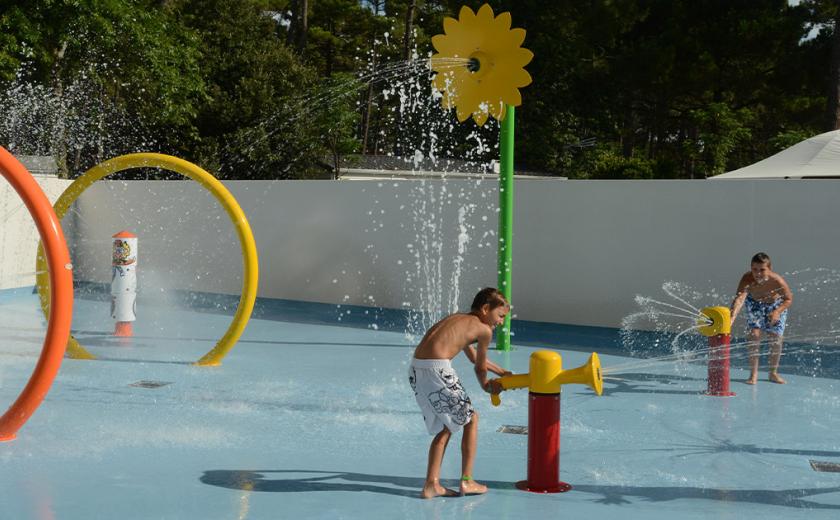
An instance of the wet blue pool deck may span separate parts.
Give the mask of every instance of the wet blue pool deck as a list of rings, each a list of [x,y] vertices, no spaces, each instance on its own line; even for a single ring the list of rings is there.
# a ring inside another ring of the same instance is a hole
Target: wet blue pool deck
[[[527,436],[497,432],[502,425],[527,425],[527,392],[507,391],[496,409],[480,390],[463,355],[454,362],[481,415],[475,477],[491,487],[487,496],[419,500],[429,440],[406,379],[412,341],[382,314],[379,330],[364,327],[372,318],[346,319],[337,327],[335,306],[261,302],[241,341],[216,369],[190,365],[210,349],[229,324],[230,316],[205,304],[197,310],[142,306],[133,340],[111,338],[107,302],[77,298],[74,320],[75,337],[100,361],[65,360],[48,397],[13,442],[0,444],[0,519],[60,519],[511,518],[693,519],[698,518],[840,518],[840,473],[815,471],[809,461],[840,463],[840,402],[837,376],[825,369],[814,377],[783,360],[788,386],[761,382],[753,387],[743,384],[745,370],[733,369],[733,398],[704,397],[706,371],[703,363],[652,362],[608,379],[601,397],[582,385],[566,386],[562,398],[561,478],[574,486],[569,493],[540,495],[518,491],[513,484],[525,477]],[[28,290],[0,292],[0,406],[7,407],[30,377],[45,331],[35,298]],[[622,354],[615,330],[520,323],[513,353],[492,353],[493,359],[517,372],[527,372],[528,356],[540,345],[560,350],[566,369],[582,364],[592,350],[599,352],[605,368],[635,361]],[[442,469],[448,484],[456,486],[461,462],[457,438],[450,446]]]

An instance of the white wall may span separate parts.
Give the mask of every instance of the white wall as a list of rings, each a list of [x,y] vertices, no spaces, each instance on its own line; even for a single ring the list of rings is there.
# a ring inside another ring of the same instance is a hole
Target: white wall
[[[31,286],[35,285],[35,261],[37,246],[40,239],[34,222],[22,200],[8,182],[3,179],[0,183],[0,289]],[[33,175],[50,201],[54,202],[70,182],[51,175]],[[63,232],[72,236],[72,216],[62,223]]]
[[[748,270],[751,256],[760,250],[769,253],[778,272],[789,273],[788,282],[797,289],[822,277],[827,294],[797,292],[794,309],[800,326],[817,326],[825,331],[825,319],[836,320],[839,308],[828,300],[840,296],[837,274],[813,273],[815,268],[839,269],[840,223],[840,183],[833,181],[602,181],[557,183],[549,189],[531,185],[519,186],[518,231],[525,221],[533,225],[527,232],[516,235],[517,280],[514,287],[521,313],[529,319],[618,327],[623,316],[640,309],[632,299],[638,294],[683,306],[663,293],[662,282],[678,281],[702,293],[698,298],[683,290],[698,305],[728,305],[741,274]]]
[[[770,253],[777,271],[791,273],[793,288],[805,283],[815,268],[840,269],[839,182],[831,180],[763,181],[592,181],[518,180],[516,187],[513,284],[515,315],[521,319],[618,328],[623,317],[640,309],[633,298],[638,294],[676,303],[662,293],[662,282],[678,281],[695,290],[694,302],[700,305],[726,304],[755,251]],[[238,181],[226,183],[249,217],[260,253],[260,296],[310,301],[448,310],[467,307],[477,288],[496,284],[496,185],[490,181]],[[124,227],[140,234],[140,282],[147,292],[172,287],[235,294],[239,293],[241,264],[233,228],[212,198],[194,183],[185,181],[108,181],[96,183],[78,202],[80,216],[74,256],[77,278],[103,282],[110,280],[110,236]],[[801,326],[825,326],[825,319],[835,319],[833,307],[826,305],[827,298],[837,298],[840,285],[826,282],[826,292],[797,293],[793,309]],[[468,238],[463,255],[457,255],[459,238]],[[461,276],[453,279],[459,256]],[[421,252],[421,263],[411,251]]]
[[[446,313],[468,304],[477,288],[495,284],[495,183],[470,181],[434,182],[233,181],[226,184],[246,212],[255,235],[260,257],[260,297],[391,307],[431,308]],[[84,240],[74,259],[79,279],[103,282],[110,281],[110,235],[124,228],[139,234],[139,274],[141,289],[149,295],[170,287],[238,295],[241,285],[241,259],[235,230],[213,198],[196,183],[184,181],[98,182],[80,197],[79,237]],[[472,238],[464,253],[460,278],[452,281],[459,234],[459,209],[471,215],[462,217],[464,226],[477,226],[464,232]],[[438,247],[441,253],[431,255],[436,260],[419,264],[412,251],[435,251]]]

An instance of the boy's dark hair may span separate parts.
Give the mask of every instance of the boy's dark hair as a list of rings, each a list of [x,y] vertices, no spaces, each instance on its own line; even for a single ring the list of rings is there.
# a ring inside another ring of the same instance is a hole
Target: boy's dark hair
[[[751,262],[752,263],[765,264],[763,263],[771,264],[770,256],[763,252],[759,252],[752,257]]]
[[[491,310],[500,306],[508,306],[509,304],[503,294],[495,288],[488,287],[479,291],[474,298],[471,308],[472,311],[479,311],[485,304],[489,304]]]

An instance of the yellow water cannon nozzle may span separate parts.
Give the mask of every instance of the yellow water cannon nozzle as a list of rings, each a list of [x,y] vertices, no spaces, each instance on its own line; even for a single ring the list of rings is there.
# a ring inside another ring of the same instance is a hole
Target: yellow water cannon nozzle
[[[585,384],[594,389],[597,395],[602,395],[603,389],[603,381],[600,362],[597,353],[593,353],[585,364],[577,368],[569,370],[562,370],[562,357],[555,351],[537,351],[531,355],[529,365],[530,370],[528,374],[516,374],[499,378],[500,383],[504,390],[528,387],[530,392],[541,394],[559,394],[561,385],[575,383]],[[497,407],[501,402],[499,394],[491,394],[491,403]]]
[[[698,330],[700,334],[710,337],[722,334],[731,334],[731,315],[728,307],[720,306],[702,308],[700,312],[702,317],[698,321],[698,325],[702,325]],[[711,319],[711,323],[707,322]]]
[[[597,353],[592,353],[587,362],[583,365],[575,369],[562,371],[557,375],[556,379],[560,385],[564,384],[575,383],[584,384],[589,386],[600,396],[603,392],[603,380],[601,372],[601,365]]]

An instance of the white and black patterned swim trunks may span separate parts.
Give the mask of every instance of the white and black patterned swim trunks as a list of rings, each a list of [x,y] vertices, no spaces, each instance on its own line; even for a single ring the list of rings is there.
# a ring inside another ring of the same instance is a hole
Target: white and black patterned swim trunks
[[[449,360],[443,359],[422,360],[413,358],[409,370],[409,382],[414,392],[418,404],[423,414],[427,429],[430,434],[435,435],[445,427],[452,433],[456,433],[471,420],[474,412],[471,402]]]

